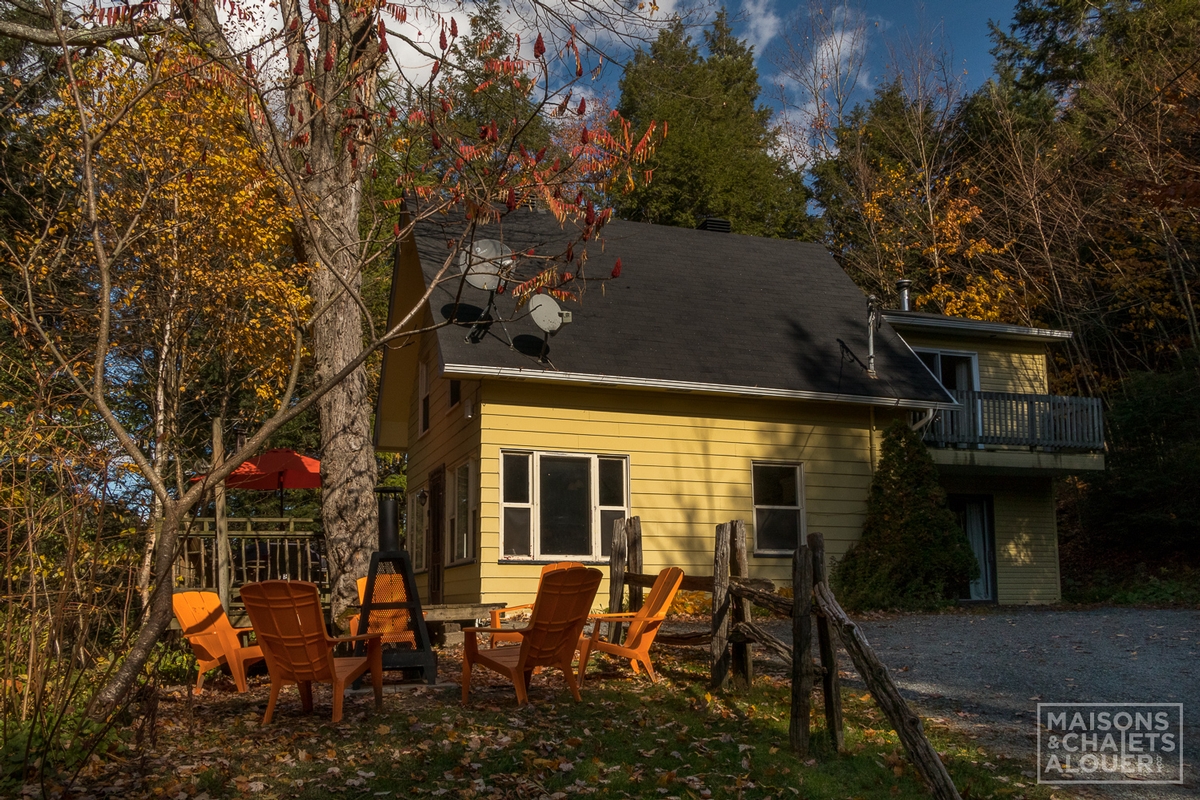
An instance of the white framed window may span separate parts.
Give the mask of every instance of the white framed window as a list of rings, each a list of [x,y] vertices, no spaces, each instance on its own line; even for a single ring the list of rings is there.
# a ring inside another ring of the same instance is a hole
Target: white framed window
[[[803,470],[801,464],[754,462],[752,466],[752,488],[755,526],[754,533],[754,550],[756,554],[777,555],[790,555],[804,539],[805,528]]]
[[[427,570],[427,534],[428,530],[426,505],[421,502],[421,498],[428,498],[427,489],[421,487],[415,491],[410,491],[408,495],[408,505],[406,539],[406,545],[412,561],[414,571]]]
[[[447,555],[450,564],[471,560],[475,554],[476,523],[475,476],[474,464],[470,460],[461,464],[450,472],[450,479],[447,494],[447,507],[446,512],[448,541]]]
[[[978,353],[970,351],[915,349],[916,354],[945,389],[952,393],[980,390]],[[957,442],[957,447],[970,447],[962,440],[982,436],[983,430],[982,397],[976,397],[973,401],[960,395],[955,396],[962,405],[959,409],[941,412],[936,423],[925,432],[936,442],[940,435]],[[976,446],[982,449],[984,445],[980,441]]]
[[[447,412],[453,409],[461,403],[462,387],[462,382],[459,380],[450,379],[448,389],[448,401]]]
[[[914,349],[915,353],[944,388],[951,391],[979,391],[979,382],[978,356],[976,352],[967,351],[934,350],[928,349]]]
[[[422,435],[428,431],[430,426],[430,385],[428,373],[428,365],[424,362],[419,363],[418,386],[419,401],[418,406],[418,436]]]
[[[628,460],[627,456],[550,452],[504,451],[501,455],[501,560],[549,560],[553,559],[600,560],[610,555],[613,521],[629,517]]]

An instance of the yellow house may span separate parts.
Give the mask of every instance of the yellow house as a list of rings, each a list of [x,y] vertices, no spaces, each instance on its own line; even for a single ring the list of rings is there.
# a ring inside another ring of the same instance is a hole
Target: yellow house
[[[882,430],[895,418],[905,419],[925,430],[946,485],[985,570],[971,597],[1004,603],[1052,602],[1060,598],[1052,477],[1074,470],[1103,468],[1100,443],[1041,442],[1059,408],[1047,393],[1045,345],[1069,334],[897,311],[884,313],[875,331],[869,331],[867,300],[820,245],[616,221],[603,228],[603,243],[588,242],[582,293],[567,323],[551,339],[504,293],[494,298],[503,324],[483,314],[490,295],[463,282],[455,254],[464,248],[461,220],[424,221],[398,251],[392,290],[392,315],[403,313],[433,284],[418,327],[427,328],[386,352],[376,422],[376,447],[408,453],[407,541],[426,602],[530,602],[542,564],[567,559],[606,565],[612,520],[635,515],[642,519],[645,571],[676,565],[693,574],[711,573],[715,524],[739,518],[748,523],[752,574],[787,583],[792,549],[807,532],[823,532],[831,560],[839,558],[859,537]],[[547,213],[520,210],[473,232],[473,242],[498,241],[521,258],[561,258],[579,234]],[[1021,405],[1034,419],[1021,418],[1007,406]]]

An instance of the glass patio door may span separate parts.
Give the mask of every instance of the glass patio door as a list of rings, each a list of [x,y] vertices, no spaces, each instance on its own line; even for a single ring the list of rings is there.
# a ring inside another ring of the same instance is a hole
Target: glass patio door
[[[996,600],[995,549],[990,496],[962,495],[950,495],[949,506],[956,514],[980,569],[978,577],[970,582],[968,591],[962,599],[966,600],[987,602]]]

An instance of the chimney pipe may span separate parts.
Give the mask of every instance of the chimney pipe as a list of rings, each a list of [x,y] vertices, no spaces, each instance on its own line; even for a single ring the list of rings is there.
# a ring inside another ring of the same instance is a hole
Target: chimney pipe
[[[399,531],[399,506],[397,494],[404,491],[397,487],[377,487],[375,491],[379,497],[379,551],[384,552],[394,552],[400,550]]]
[[[911,311],[910,302],[910,288],[912,285],[912,281],[907,279],[899,279],[895,284],[899,294],[901,311]]]

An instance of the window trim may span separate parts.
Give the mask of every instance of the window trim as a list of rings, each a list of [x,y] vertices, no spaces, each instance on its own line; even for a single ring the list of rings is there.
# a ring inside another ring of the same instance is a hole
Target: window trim
[[[527,564],[552,563],[566,559],[599,564],[608,563],[610,557],[602,555],[604,546],[601,520],[604,512],[618,510],[618,506],[602,506],[599,501],[599,461],[605,459],[623,461],[623,494],[625,503],[622,509],[627,519],[631,515],[630,460],[628,454],[512,448],[501,450],[499,456],[499,484],[500,488],[499,517],[500,534],[498,563],[514,563]],[[591,509],[592,554],[547,553],[541,550],[540,513],[541,487],[539,477],[541,457],[559,457],[585,459],[589,462],[589,501]],[[530,556],[504,555],[505,532],[504,525],[506,507],[528,508],[530,512]],[[506,455],[528,455],[529,484],[530,500],[526,503],[509,503],[504,500],[504,464]]]
[[[753,553],[754,557],[777,558],[791,558],[795,549],[770,549],[760,548],[758,542],[758,508],[771,509],[799,510],[800,519],[799,542],[807,541],[807,508],[804,461],[765,460],[753,459],[751,463],[750,499],[754,530],[753,541]],[[754,470],[756,466],[779,467],[793,467],[796,473],[798,506],[783,506],[759,505],[755,503],[754,492]]]
[[[468,458],[447,471],[448,477],[452,476],[454,480],[447,480],[445,523],[445,567],[455,567],[474,563],[477,559],[478,537],[478,482],[474,459]],[[457,511],[458,472],[465,467],[467,470],[467,500],[466,507],[468,527],[466,546],[467,555],[461,558],[455,558],[455,541],[451,523],[458,524]]]

